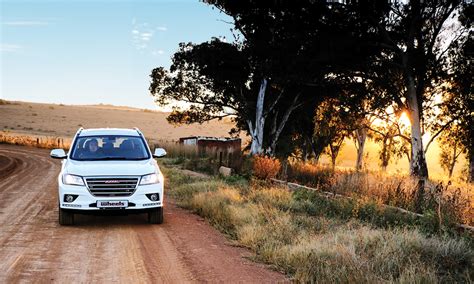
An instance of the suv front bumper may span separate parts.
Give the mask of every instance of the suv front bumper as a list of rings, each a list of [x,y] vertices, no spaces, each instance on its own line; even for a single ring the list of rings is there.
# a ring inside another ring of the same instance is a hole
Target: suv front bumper
[[[71,209],[79,211],[126,210],[144,210],[161,207],[163,206],[163,184],[161,183],[146,185],[138,185],[138,186],[133,194],[129,196],[109,197],[102,197],[93,196],[86,186],[67,185],[60,182],[59,185],[59,206],[63,209]],[[97,208],[97,201],[128,201],[128,206],[124,208]],[[147,194],[158,193],[160,199],[156,201],[151,201],[146,195]],[[65,202],[64,195],[78,195],[73,202]]]

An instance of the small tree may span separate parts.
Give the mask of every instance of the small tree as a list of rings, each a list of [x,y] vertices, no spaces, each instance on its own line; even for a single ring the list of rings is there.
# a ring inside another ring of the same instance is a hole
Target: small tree
[[[398,159],[405,155],[410,162],[409,139],[401,137],[399,125],[389,122],[378,127],[376,126],[372,127],[373,136],[374,142],[380,145],[379,156],[379,161],[382,171],[386,171],[387,168],[391,161],[396,158]]]
[[[454,168],[461,154],[467,154],[467,148],[463,145],[462,140],[458,138],[461,136],[463,131],[460,127],[456,125],[452,125],[449,130],[444,132],[439,138],[439,142],[441,150],[440,153],[440,164],[443,169],[448,175],[449,178],[451,178],[453,174]]]
[[[351,117],[345,108],[341,106],[339,99],[328,99],[319,105],[315,110],[314,123],[314,140],[320,142],[319,149],[323,149],[328,148],[328,153],[331,159],[332,167],[335,170],[336,160],[344,144],[344,140],[354,130],[352,129]]]

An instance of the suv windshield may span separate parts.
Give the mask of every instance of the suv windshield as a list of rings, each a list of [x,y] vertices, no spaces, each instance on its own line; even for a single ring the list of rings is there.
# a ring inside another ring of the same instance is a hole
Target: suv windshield
[[[102,136],[86,136],[78,137],[72,150],[71,159],[76,160],[85,160],[89,161],[94,160],[140,160],[147,159],[150,157],[147,149],[141,137],[133,136],[119,136],[106,135]]]

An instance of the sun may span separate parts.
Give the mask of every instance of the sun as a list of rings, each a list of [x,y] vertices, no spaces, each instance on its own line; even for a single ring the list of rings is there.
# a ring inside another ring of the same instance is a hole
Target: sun
[[[400,124],[407,127],[411,125],[410,119],[409,118],[406,112],[404,111],[403,111],[400,116],[399,119]]]

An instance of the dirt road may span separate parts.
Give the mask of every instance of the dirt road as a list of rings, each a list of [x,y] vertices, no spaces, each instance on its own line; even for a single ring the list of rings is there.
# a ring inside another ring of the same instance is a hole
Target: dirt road
[[[166,204],[165,223],[161,225],[148,225],[145,215],[116,216],[78,216],[75,227],[59,227],[57,220],[57,189],[56,180],[60,167],[60,162],[49,158],[49,151],[32,148],[7,145],[0,145],[0,283],[23,282],[131,282],[135,283],[154,282],[281,282],[286,280],[282,274],[269,270],[262,265],[254,263],[243,257],[251,255],[247,250],[229,245],[225,238],[197,216],[178,208],[169,202]]]

